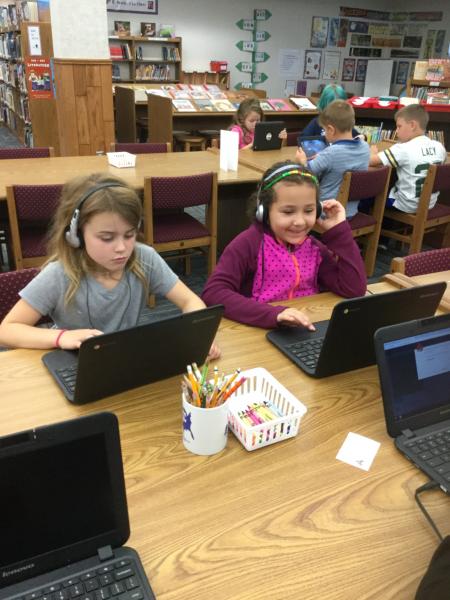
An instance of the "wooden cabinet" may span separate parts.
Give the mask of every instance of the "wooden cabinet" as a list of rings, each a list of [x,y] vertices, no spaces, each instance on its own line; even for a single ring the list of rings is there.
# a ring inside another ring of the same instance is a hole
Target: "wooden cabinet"
[[[110,55],[113,64],[112,77],[114,83],[125,82],[147,83],[158,82],[176,83],[181,80],[182,66],[182,38],[155,38],[131,36],[127,37],[117,36],[109,36]]]

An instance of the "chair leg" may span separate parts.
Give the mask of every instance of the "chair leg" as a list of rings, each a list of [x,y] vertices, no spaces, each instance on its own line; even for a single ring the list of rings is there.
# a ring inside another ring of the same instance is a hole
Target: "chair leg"
[[[185,259],[184,257],[185,265],[185,275],[191,275],[192,270],[191,267],[191,258],[189,254],[186,254]]]
[[[154,294],[150,294],[148,301],[148,305],[150,308],[154,308],[156,305],[156,298]]]

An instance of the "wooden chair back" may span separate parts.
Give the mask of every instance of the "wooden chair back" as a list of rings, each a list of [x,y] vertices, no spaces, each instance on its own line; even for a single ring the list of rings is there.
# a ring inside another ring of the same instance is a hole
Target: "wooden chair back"
[[[393,222],[394,229],[383,228],[381,234],[384,236],[401,242],[409,246],[409,254],[419,253],[423,244],[424,234],[439,228],[443,229],[442,247],[450,245],[450,206],[437,202],[433,208],[429,209],[431,194],[438,191],[450,190],[450,163],[442,165],[431,164],[424,181],[416,213],[407,213],[393,209],[386,209],[385,216]]]

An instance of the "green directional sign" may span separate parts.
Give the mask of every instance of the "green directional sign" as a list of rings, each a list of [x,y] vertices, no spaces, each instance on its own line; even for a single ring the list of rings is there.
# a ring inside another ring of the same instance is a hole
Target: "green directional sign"
[[[264,73],[252,73],[251,78],[252,83],[257,84],[257,83],[261,83],[267,80],[268,78],[268,76]]]
[[[261,42],[266,41],[271,37],[269,33],[266,31],[254,31],[253,34],[253,38],[255,42]]]
[[[256,42],[252,41],[240,41],[236,43],[237,48],[238,48],[243,51],[252,52],[256,51],[257,46]]]
[[[255,27],[255,21],[252,19],[241,19],[235,24],[241,29],[247,31],[254,31]]]
[[[237,90],[244,89],[254,89],[255,85],[253,83],[247,82],[240,82],[235,85],[235,89]]]
[[[270,57],[270,56],[268,53],[264,52],[254,52],[253,55],[253,62],[258,63],[267,61]]]
[[[255,9],[254,12],[254,16],[255,20],[262,21],[268,20],[272,15],[272,13],[266,9]]]
[[[253,73],[253,72],[255,68],[254,64],[250,62],[240,62],[234,66],[240,71],[244,73]]]

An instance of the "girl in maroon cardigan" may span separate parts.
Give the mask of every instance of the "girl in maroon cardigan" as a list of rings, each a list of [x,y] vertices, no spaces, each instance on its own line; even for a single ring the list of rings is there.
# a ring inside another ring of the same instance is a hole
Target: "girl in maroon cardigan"
[[[214,271],[207,282],[202,298],[207,305],[225,304],[225,317],[247,324],[271,329],[281,324],[314,328],[306,314],[301,310],[279,306],[273,306],[267,303],[309,295],[328,290],[345,297],[354,297],[364,295],[366,288],[366,278],[363,261],[346,219],[344,207],[335,200],[327,200],[320,205],[318,198],[318,182],[315,176],[298,163],[276,163],[264,173],[256,195],[257,203],[255,221],[249,228],[237,236],[225,249]],[[317,221],[323,232],[320,240],[308,234]]]

